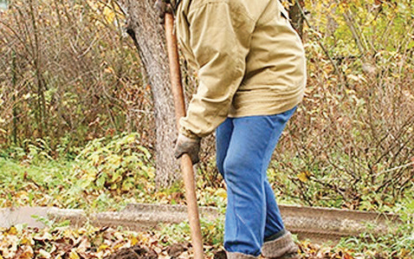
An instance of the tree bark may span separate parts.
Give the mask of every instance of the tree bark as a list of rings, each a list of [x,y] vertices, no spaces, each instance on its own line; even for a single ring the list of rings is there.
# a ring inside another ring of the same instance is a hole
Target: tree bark
[[[296,30],[300,37],[301,39],[303,36],[303,31],[304,19],[302,11],[304,7],[304,0],[296,0],[295,2],[294,0],[294,5],[290,7],[289,11],[289,15],[291,19],[291,23],[295,30]]]
[[[151,89],[153,98],[154,111],[156,128],[156,183],[158,187],[164,187],[169,185],[180,177],[177,163],[173,155],[173,142],[176,137],[177,133],[175,125],[174,104],[170,88],[169,75],[168,59],[165,46],[165,33],[163,28],[158,22],[158,18],[154,9],[154,0],[117,0],[127,17],[127,31],[134,41],[136,45],[142,64],[145,68]]]

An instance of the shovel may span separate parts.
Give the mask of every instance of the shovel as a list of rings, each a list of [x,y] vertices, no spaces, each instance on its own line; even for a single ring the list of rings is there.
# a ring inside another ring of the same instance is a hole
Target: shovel
[[[184,154],[181,158],[181,170],[183,175],[183,179],[185,187],[185,193],[187,204],[191,235],[192,244],[194,251],[194,259],[203,259],[203,246],[200,223],[199,214],[195,189],[196,189],[194,177],[193,164],[188,154]],[[174,19],[172,14],[166,12],[165,19],[165,27],[167,44],[167,48],[169,61],[171,86],[173,95],[177,128],[179,128],[179,122],[180,118],[185,116],[186,112],[182,85],[181,82],[181,75],[177,45],[177,40],[174,31]]]

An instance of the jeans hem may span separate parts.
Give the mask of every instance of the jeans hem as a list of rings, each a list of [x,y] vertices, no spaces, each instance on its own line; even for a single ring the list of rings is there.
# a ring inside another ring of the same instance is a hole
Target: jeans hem
[[[264,242],[269,242],[277,239],[285,235],[286,233],[287,235],[287,231],[286,229],[282,229],[282,230],[264,239]]]

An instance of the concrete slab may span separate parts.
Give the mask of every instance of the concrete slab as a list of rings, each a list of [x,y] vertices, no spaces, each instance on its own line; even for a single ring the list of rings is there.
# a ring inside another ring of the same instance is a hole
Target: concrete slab
[[[19,208],[8,208],[0,209],[0,227],[4,228],[8,228],[11,226],[19,224],[26,224],[31,227],[45,228],[45,224],[33,217],[39,217],[48,218],[48,212],[51,208],[43,207],[21,207]]]
[[[48,211],[48,217],[57,220],[69,220],[72,225],[79,226],[83,225],[87,221],[92,224],[98,226],[114,226],[112,227],[122,226],[131,230],[144,230],[153,228],[157,228],[161,224],[177,224],[187,220],[187,207],[182,205],[170,205],[148,204],[128,204],[122,211],[116,212],[104,212],[87,215],[82,210],[74,210],[54,209]],[[219,217],[219,213],[217,209],[212,207],[200,207],[200,216],[208,220],[212,221]]]
[[[32,215],[43,217],[58,221],[63,220],[69,220],[73,226],[82,226],[86,221],[97,226],[109,226],[116,227],[121,226],[127,229],[139,231],[154,228],[158,228],[162,224],[176,224],[187,220],[187,206],[177,205],[141,204],[129,204],[124,210],[117,212],[107,212],[87,214],[82,210],[59,209],[57,208],[32,208],[26,207],[22,208],[4,209],[0,209],[0,227],[9,227],[15,224],[27,224],[32,227],[44,227],[43,223],[33,218]],[[301,239],[309,239],[315,243],[320,243],[328,241],[338,242],[342,237],[351,236],[357,236],[361,233],[365,232],[369,232],[375,235],[380,235],[392,231],[400,221],[398,215],[390,214],[384,214],[372,212],[361,212],[355,211],[324,208],[315,208],[292,206],[280,206],[281,213],[285,223],[286,228],[297,235]],[[200,216],[212,222],[220,216],[219,212],[216,208],[208,207],[200,207]]]

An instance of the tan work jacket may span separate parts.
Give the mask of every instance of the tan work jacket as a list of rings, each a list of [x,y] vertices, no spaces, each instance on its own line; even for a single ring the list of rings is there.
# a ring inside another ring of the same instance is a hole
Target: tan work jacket
[[[300,39],[289,23],[287,12],[278,0],[182,0],[176,12],[176,21],[177,35],[182,51],[189,62],[198,72],[199,86],[189,105],[187,116],[180,121],[181,127],[180,132],[189,137],[203,137],[209,134],[228,117],[239,117],[261,115],[271,115],[284,112],[296,106],[303,98],[306,79],[305,59],[303,46]]]

